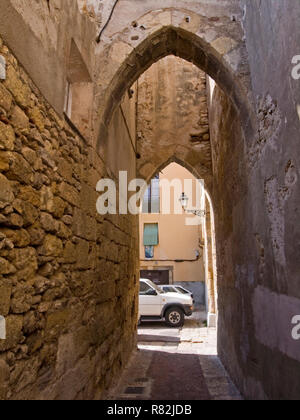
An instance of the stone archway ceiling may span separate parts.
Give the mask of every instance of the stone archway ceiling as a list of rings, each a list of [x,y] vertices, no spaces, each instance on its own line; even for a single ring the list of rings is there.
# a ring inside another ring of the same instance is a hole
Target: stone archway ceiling
[[[141,76],[133,87],[137,92],[138,111],[137,116],[137,147],[140,158],[137,162],[137,178],[149,179],[157,169],[165,166],[165,162],[179,162],[199,178],[204,179],[206,184],[210,187],[212,180],[212,160],[209,130],[207,94],[206,74],[191,63],[173,56],[168,56],[153,65]]]
[[[97,145],[98,152],[101,156],[101,148],[105,146],[106,133],[113,114],[120,102],[125,92],[152,64],[169,55],[174,55],[193,63],[212,77],[231,99],[240,117],[244,131],[253,132],[255,119],[253,114],[251,92],[250,81],[246,47],[243,38],[244,34],[240,22],[227,16],[219,17],[209,17],[201,16],[188,10],[166,9],[144,14],[138,19],[111,36],[109,44],[100,44],[97,50],[97,58],[99,65],[97,101],[99,134]]]

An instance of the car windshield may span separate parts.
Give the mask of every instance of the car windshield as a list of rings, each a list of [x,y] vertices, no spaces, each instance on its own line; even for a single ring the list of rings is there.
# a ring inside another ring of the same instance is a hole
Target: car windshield
[[[147,279],[147,283],[153,288],[155,289],[157,293],[160,293],[158,294],[164,293],[164,291],[154,283],[150,280]]]

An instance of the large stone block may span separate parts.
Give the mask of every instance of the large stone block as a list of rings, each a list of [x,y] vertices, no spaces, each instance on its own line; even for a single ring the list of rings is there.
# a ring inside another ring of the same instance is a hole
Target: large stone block
[[[14,199],[14,194],[10,182],[4,175],[0,174],[0,201],[1,201],[5,203],[11,203]]]
[[[6,317],[6,340],[0,340],[0,352],[6,351],[11,349],[15,347],[18,343],[20,343],[23,337],[22,331],[23,325],[23,318],[22,316],[14,315],[10,315]]]
[[[63,262],[66,263],[71,263],[76,262],[76,246],[71,241],[67,241],[64,248],[63,255]]]
[[[6,111],[8,112],[10,110],[12,103],[12,95],[6,90],[2,84],[0,84],[0,107],[1,107]]]
[[[64,182],[59,186],[58,191],[59,189],[59,194],[61,197],[62,198],[72,205],[77,206],[79,205],[79,194],[77,190],[73,187],[65,182]]]
[[[30,236],[28,232],[24,229],[19,229],[15,230],[11,229],[0,229],[0,232],[6,235],[7,238],[12,241],[12,242],[16,247],[20,247],[20,248],[28,246],[30,243]]]
[[[53,339],[57,338],[64,330],[67,327],[70,320],[70,315],[71,317],[72,313],[71,309],[67,308],[66,308],[54,312],[49,314],[47,317],[45,332],[45,339],[50,341]]]
[[[0,274],[5,275],[12,274],[16,272],[16,268],[5,259],[1,257],[0,258]]]
[[[96,213],[96,204],[98,197],[95,187],[95,185],[93,188],[86,184],[83,184],[82,187],[80,194],[80,203],[81,209],[89,214],[90,216],[95,217]]]
[[[57,359],[56,364],[56,374],[60,377],[67,373],[67,372],[75,367],[77,361],[86,355],[91,345],[91,340],[90,331],[88,326],[80,328],[73,333],[66,334],[61,336],[59,340],[58,347]]]
[[[60,198],[61,197],[54,196],[54,192],[52,188],[50,187],[43,186],[41,190],[41,209],[49,212],[54,215],[53,216],[57,218],[61,218],[63,215],[68,205],[65,201]]]
[[[22,215],[24,224],[25,227],[34,224],[38,217],[38,211],[31,203],[17,199],[12,204],[15,210],[21,215]]]
[[[9,383],[10,375],[10,371],[9,367],[6,363],[5,360],[0,360],[0,400],[5,399],[7,394]]]
[[[213,41],[211,45],[219,54],[224,55],[228,53],[234,49],[236,47],[237,43],[234,39],[226,37],[220,37]]]
[[[73,169],[71,164],[64,159],[60,159],[58,165],[58,172],[66,181],[71,182],[72,180]]]
[[[58,381],[57,388],[57,395],[56,399],[65,400],[73,400],[77,398],[80,393],[84,391],[92,377],[94,370],[94,364],[90,361],[89,355],[80,360],[74,369],[70,370]]]
[[[40,131],[43,131],[45,127],[45,118],[42,113],[38,107],[33,107],[35,108],[31,109],[29,113],[30,117],[31,120]]]
[[[10,306],[10,301],[12,289],[12,286],[9,281],[0,281],[0,314],[3,316],[7,316],[9,312]]]
[[[27,133],[29,130],[29,119],[27,116],[20,107],[16,106],[13,109],[13,111],[11,117],[11,121],[14,127],[18,129],[22,130],[23,133]]]
[[[35,224],[26,229],[30,237],[30,245],[36,246],[41,245],[46,235],[44,230],[39,227],[39,225]]]
[[[89,216],[84,212],[79,209],[75,209],[74,213],[73,222],[73,232],[75,235],[87,240],[91,240],[96,241],[96,222],[95,218]]]
[[[33,271],[37,269],[37,256],[35,248],[31,248],[27,247],[29,248],[22,248],[18,249],[16,248],[11,251],[10,252],[8,256],[9,261],[11,261],[19,271],[27,267],[31,267]]]
[[[63,376],[67,372],[74,367],[77,358],[74,352],[76,349],[74,343],[74,336],[73,332],[68,334],[62,335],[59,339],[58,343],[58,347],[56,363],[56,375],[59,377]]]
[[[10,151],[14,150],[15,134],[13,128],[9,125],[4,124],[0,120],[0,149],[5,150],[10,150]]]
[[[10,65],[8,65],[7,70],[7,78],[5,82],[4,83],[5,87],[10,91],[19,105],[24,108],[29,107],[30,104],[31,94],[30,88],[23,82],[18,74],[14,68]]]
[[[37,191],[30,186],[22,186],[21,185],[20,190],[18,197],[20,199],[28,202],[34,206],[38,208],[40,207],[41,203],[41,199],[39,191]]]
[[[7,176],[11,179],[23,183],[30,184],[33,180],[33,170],[27,161],[18,153],[14,153],[10,152],[8,156],[9,160],[9,171],[7,172]]]
[[[99,278],[95,285],[95,298],[98,304],[99,303],[106,302],[112,300],[116,295],[116,285],[114,280],[108,279],[107,280],[109,281],[100,281],[100,279]]]
[[[23,314],[29,311],[31,306],[30,303],[30,298],[27,294],[26,288],[20,287],[14,294],[11,300],[11,313],[16,314]]]
[[[79,268],[83,269],[87,269],[89,268],[89,264],[88,260],[89,256],[89,244],[87,241],[83,240],[78,240],[78,242],[76,245],[76,267]]]
[[[38,251],[40,255],[57,257],[62,255],[63,249],[63,244],[61,240],[55,236],[53,235],[47,234],[43,242],[43,244],[39,249]]]
[[[57,236],[62,239],[68,239],[72,236],[72,232],[63,222],[59,221],[57,223]]]
[[[43,212],[42,212],[40,216],[40,219],[41,227],[47,232],[55,233],[57,230],[57,222],[50,214]]]

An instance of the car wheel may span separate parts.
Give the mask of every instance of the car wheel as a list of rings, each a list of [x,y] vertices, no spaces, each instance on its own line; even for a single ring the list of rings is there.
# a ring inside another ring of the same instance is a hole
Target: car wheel
[[[165,314],[165,320],[167,325],[174,328],[182,327],[184,324],[184,313],[182,309],[176,307],[172,307],[167,310]]]

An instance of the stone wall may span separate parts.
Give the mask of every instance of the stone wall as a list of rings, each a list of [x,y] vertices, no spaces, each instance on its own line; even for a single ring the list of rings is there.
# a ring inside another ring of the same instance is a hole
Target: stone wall
[[[245,384],[246,392],[250,397],[255,395],[258,382],[262,384],[261,394],[273,399],[299,399],[300,391],[300,343],[291,338],[292,318],[300,312],[300,295],[299,280],[300,276],[299,255],[300,232],[299,215],[300,193],[300,180],[299,116],[296,108],[300,103],[300,81],[292,78],[292,58],[299,53],[300,26],[299,28],[300,4],[292,0],[286,0],[279,3],[269,0],[261,2],[255,1],[243,1],[245,13],[244,24],[257,117],[259,122],[259,133],[249,150],[249,188],[252,198],[253,229],[252,235],[255,239],[255,252],[249,267],[254,274],[254,283],[255,289],[251,298],[253,309],[255,346],[249,359],[255,361],[252,369],[248,369],[249,380]]]
[[[138,151],[141,157],[138,161],[138,173],[147,180],[173,160],[185,166],[197,176],[198,174],[205,175],[208,182],[212,172],[211,153],[208,120],[208,114],[206,92],[206,75],[194,65],[177,57],[169,56],[156,63],[140,77],[137,83],[138,97]]]
[[[218,353],[231,376],[245,396],[244,379],[248,375],[243,369],[250,364],[248,359],[251,336],[253,338],[253,328],[251,300],[249,300],[251,284],[253,280],[253,273],[247,269],[253,251],[253,241],[251,235],[251,215],[249,209],[250,199],[247,182],[247,171],[244,153],[244,139],[237,113],[227,96],[216,86],[213,93],[211,105],[209,109],[214,178],[212,199],[215,217],[217,264],[218,323]],[[259,397],[259,388],[255,397]]]
[[[5,316],[7,324],[7,339],[0,342],[0,399],[70,399],[99,397],[124,366],[135,343],[137,308],[137,257],[138,244],[137,221],[132,217],[99,216],[96,211],[97,194],[95,188],[97,181],[107,174],[105,166],[88,142],[54,112],[6,46],[0,39],[0,53],[7,60],[7,78],[0,83],[0,314]]]
[[[298,177],[295,165],[288,164],[285,169],[285,186],[279,187],[276,180],[282,172],[278,167],[278,159],[270,160],[270,151],[264,150],[261,138],[253,139],[246,161],[242,160],[244,145],[239,120],[233,107],[224,93],[216,87],[210,112],[210,121],[214,174],[213,197],[216,218],[218,278],[218,307],[219,311],[218,352],[225,366],[245,397],[251,399],[298,399],[300,394],[299,355],[299,342],[292,339],[292,318],[299,312],[300,304],[297,292],[292,290],[295,279],[292,275],[287,275],[287,270],[293,270],[293,263],[283,264],[282,258],[289,258],[288,248],[292,237],[297,238],[296,223],[293,235],[283,235],[285,227],[289,225],[287,209],[284,213],[282,204],[291,205],[296,198],[297,181]],[[276,142],[278,148],[286,136],[279,137],[279,132],[272,134],[277,125],[278,115],[275,105],[269,102],[257,110],[264,115],[261,134],[267,130],[266,141]],[[274,164],[274,176],[265,181],[261,174]],[[251,152],[255,144],[255,150],[260,149],[261,153],[254,158]],[[293,209],[289,217],[294,218]]]

